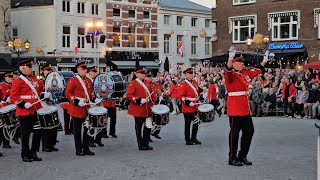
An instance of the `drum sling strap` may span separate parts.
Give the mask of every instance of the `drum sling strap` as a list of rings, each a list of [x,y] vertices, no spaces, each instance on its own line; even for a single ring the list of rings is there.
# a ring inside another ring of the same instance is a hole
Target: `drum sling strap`
[[[186,80],[185,81],[193,90],[197,98],[198,98],[198,93],[196,89],[192,83],[190,81]]]
[[[46,104],[41,101],[37,92],[33,85],[31,83],[25,76],[21,75],[19,77],[26,83],[37,97],[40,103],[43,107],[48,106]]]

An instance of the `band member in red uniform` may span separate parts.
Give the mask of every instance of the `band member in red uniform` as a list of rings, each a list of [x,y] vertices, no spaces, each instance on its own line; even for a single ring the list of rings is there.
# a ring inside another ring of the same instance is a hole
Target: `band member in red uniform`
[[[184,73],[186,78],[185,81],[181,82],[179,89],[179,96],[182,101],[182,113],[184,114],[185,124],[185,131],[184,129],[186,145],[201,144],[201,142],[197,140],[198,123],[194,123],[195,118],[196,120],[197,114],[197,103],[199,99],[199,88],[197,82],[193,80],[193,72],[192,68],[189,68],[182,72]],[[193,122],[192,130],[192,134],[190,138],[190,133],[191,123]]]
[[[24,162],[41,161],[43,159],[38,157],[36,152],[39,151],[40,145],[40,141],[41,131],[39,121],[36,115],[36,110],[42,107],[41,103],[38,101],[41,90],[39,85],[39,81],[36,77],[32,75],[32,70],[33,60],[27,60],[19,63],[19,67],[20,75],[18,79],[14,80],[12,84],[12,88],[10,92],[10,97],[11,101],[17,104],[16,110],[16,114],[20,121],[21,133],[21,142],[22,146],[21,157]],[[33,132],[32,145],[31,150],[29,147],[29,139],[31,132]]]
[[[142,67],[138,67],[135,71],[136,79],[130,82],[128,86],[126,94],[127,94],[127,98],[130,102],[130,104],[128,110],[128,114],[134,116],[135,122],[135,128],[136,134],[139,150],[151,150],[154,148],[150,146],[149,145],[151,129],[146,126],[144,127],[143,134],[143,138],[142,136],[142,132],[141,132],[143,124],[146,123],[147,119],[151,117],[151,111],[149,103],[152,103],[150,102],[151,94],[151,89],[147,87],[144,83],[145,75],[148,71],[146,69]]]
[[[42,151],[49,152],[54,151],[58,151],[58,149],[56,147],[55,148],[58,131],[58,126],[57,128],[49,129],[42,129]],[[52,70],[51,65],[49,64],[45,64],[41,69],[43,77],[44,78],[40,79],[40,87],[42,92],[44,93],[45,91],[45,80],[47,76]]]
[[[18,79],[19,75],[19,71],[18,70],[14,70],[12,71],[13,79],[13,80]]]
[[[66,97],[69,99],[70,103],[68,110],[68,112],[71,116],[73,121],[74,127],[74,138],[76,151],[76,155],[80,156],[89,155],[95,155],[95,152],[90,151],[89,146],[89,137],[87,134],[88,129],[85,126],[82,134],[81,135],[83,124],[85,121],[88,114],[87,110],[90,106],[86,105],[93,97],[92,84],[88,77],[86,77],[87,71],[87,65],[83,62],[79,62],[75,67],[77,70],[78,74],[76,77],[69,79],[67,87],[65,93]]]
[[[219,103],[217,99],[217,91],[216,84],[215,84],[213,79],[210,79],[209,82],[210,86],[209,84],[208,93],[208,99],[210,103],[211,104],[212,104],[219,115],[220,118],[222,114],[221,110],[218,110],[217,108],[219,105]]]
[[[252,162],[248,161],[247,157],[254,132],[254,128],[251,116],[251,112],[249,104],[248,89],[249,84],[251,83],[251,79],[257,76],[261,73],[264,74],[264,66],[268,61],[268,56],[269,52],[267,51],[261,64],[255,68],[249,69],[245,68],[241,57],[235,57],[235,51],[232,46],[229,51],[229,58],[225,72],[225,78],[226,88],[228,93],[227,104],[227,113],[229,117],[230,126],[229,141],[229,165],[237,166],[248,165],[252,165]],[[237,150],[238,148],[239,134],[240,130],[242,131],[241,143],[240,148],[239,154]]]

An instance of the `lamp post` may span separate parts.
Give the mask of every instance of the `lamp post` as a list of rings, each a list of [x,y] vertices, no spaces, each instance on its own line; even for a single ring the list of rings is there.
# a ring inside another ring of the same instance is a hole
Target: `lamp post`
[[[11,53],[17,54],[18,58],[18,65],[20,61],[20,55],[25,53],[29,51],[30,49],[30,41],[29,43],[28,38],[24,43],[22,39],[18,38],[14,40],[15,41],[9,40],[7,43],[7,44]],[[25,51],[23,49],[24,47]]]
[[[98,68],[98,73],[100,70],[100,65],[99,61],[100,55],[100,50],[99,43],[103,43],[105,39],[105,36],[102,30],[104,25],[103,21],[94,19],[91,21],[86,23],[85,26],[88,30],[86,37],[88,43],[92,43],[93,47],[95,43],[95,45],[97,49],[97,52],[96,65]]]
[[[246,40],[245,42],[249,49],[250,50],[255,52],[257,63],[258,65],[258,56],[264,53],[263,49],[264,50],[268,50],[268,46],[270,39],[268,36],[264,36],[261,34],[257,34],[255,35],[254,35],[253,39],[249,36]],[[264,44],[265,46],[265,48],[263,48],[259,45]],[[253,43],[256,46],[254,47],[253,48]]]

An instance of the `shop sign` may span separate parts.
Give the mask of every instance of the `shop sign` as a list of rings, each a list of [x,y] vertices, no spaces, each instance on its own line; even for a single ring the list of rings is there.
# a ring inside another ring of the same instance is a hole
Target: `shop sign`
[[[295,49],[300,49],[304,48],[304,44],[301,44],[297,42],[294,42],[290,44],[280,44],[282,45],[274,44],[270,44],[268,48],[270,50],[280,50]]]
[[[83,58],[74,58],[73,57],[72,62],[78,63],[81,62],[92,63],[93,61],[93,59]]]

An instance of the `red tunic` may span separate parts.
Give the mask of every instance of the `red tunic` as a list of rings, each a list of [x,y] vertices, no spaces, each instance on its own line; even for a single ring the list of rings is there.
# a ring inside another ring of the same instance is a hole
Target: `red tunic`
[[[128,110],[128,114],[129,114],[135,117],[150,117],[151,115],[151,111],[149,103],[145,103],[140,106],[141,105],[136,104],[135,99],[140,98],[147,98],[148,96],[148,94],[145,89],[141,86],[137,80],[134,80],[129,83],[126,94],[127,99],[131,102],[130,103]],[[148,89],[150,93],[152,92],[150,88],[147,86]]]
[[[217,100],[217,97],[216,88],[215,84],[211,84],[208,89],[208,98],[209,102],[213,100]]]
[[[170,87],[170,92],[171,98],[179,98],[179,86],[174,84]]]
[[[91,107],[89,106],[85,106],[83,107],[77,106],[73,104],[73,100],[76,98],[80,98],[85,99],[85,103],[88,103],[93,97],[92,84],[88,77],[83,78],[84,83],[87,89],[90,100],[87,98],[84,90],[80,82],[77,77],[72,77],[68,82],[67,87],[65,93],[65,95],[68,99],[70,103],[69,105],[68,112],[72,117],[81,118],[86,118],[87,116],[87,109]]]
[[[199,91],[198,86],[196,81],[192,81],[192,85],[194,86],[197,91],[197,94],[193,89],[187,82],[183,81],[180,85],[179,90],[179,98],[181,99],[186,97],[191,98],[199,98]],[[191,107],[186,105],[184,101],[182,101],[182,113],[192,113],[197,112],[197,106],[199,105],[195,105]],[[197,103],[199,101],[192,101],[193,103]]]
[[[245,69],[241,72],[237,72],[237,71],[233,69],[229,72],[226,68],[225,71],[225,79],[226,89],[228,93],[233,92],[241,92],[245,91],[246,92],[248,91],[248,87],[251,81],[251,79],[257,76],[261,73],[261,70],[257,68],[252,68],[254,69]],[[246,116],[251,115],[251,113],[249,103],[249,99],[248,95],[242,95],[240,96],[228,96],[227,101],[227,112],[228,116]]]
[[[13,101],[16,105],[23,101],[28,102],[32,104],[38,101],[38,99],[34,92],[32,90],[22,79],[18,78],[18,79],[12,81],[12,87],[10,93],[10,97],[12,103]],[[39,101],[32,107],[28,109],[24,108],[20,108],[18,105],[16,108],[16,115],[19,116],[24,116],[33,115],[35,114],[35,110],[42,108],[42,107]],[[39,97],[41,90],[39,85],[40,83],[36,76],[28,76],[30,77],[25,77],[29,80],[36,90]]]
[[[10,92],[12,84],[10,83],[4,82],[0,84],[1,90],[1,100],[6,100],[4,99],[8,97],[9,95],[10,97]]]
[[[297,90],[294,84],[290,83],[289,88],[289,97],[287,98],[291,98],[295,96],[297,91]],[[287,84],[285,82],[282,86],[282,100],[284,100],[286,88],[287,88]]]

